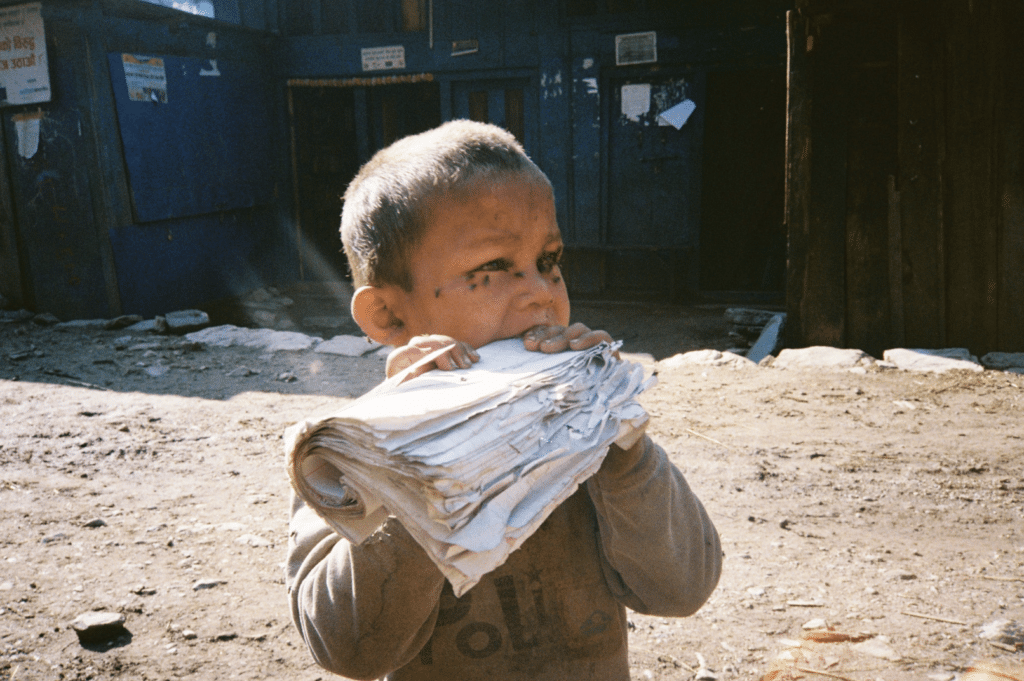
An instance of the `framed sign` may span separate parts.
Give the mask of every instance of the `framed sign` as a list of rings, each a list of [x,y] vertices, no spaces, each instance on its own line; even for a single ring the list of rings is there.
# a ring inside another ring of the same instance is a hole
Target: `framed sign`
[[[41,2],[0,8],[0,106],[49,102],[51,98],[44,27],[41,12]]]
[[[403,44],[402,45],[389,46],[368,48],[361,49],[362,71],[368,71],[400,69],[405,69],[405,52]]]

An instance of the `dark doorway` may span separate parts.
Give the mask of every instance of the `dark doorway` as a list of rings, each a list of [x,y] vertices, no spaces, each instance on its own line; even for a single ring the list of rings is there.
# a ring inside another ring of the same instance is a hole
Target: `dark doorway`
[[[782,296],[785,282],[786,234],[783,222],[784,198],[786,78],[782,67],[708,72],[707,78],[700,230],[700,291],[705,292],[757,292]]]
[[[399,138],[440,125],[440,98],[438,84],[431,82],[362,86],[294,86],[289,88],[298,249],[301,279],[308,281],[337,281],[350,278],[341,245],[339,231],[343,195],[348,184],[362,165],[377,151]]]

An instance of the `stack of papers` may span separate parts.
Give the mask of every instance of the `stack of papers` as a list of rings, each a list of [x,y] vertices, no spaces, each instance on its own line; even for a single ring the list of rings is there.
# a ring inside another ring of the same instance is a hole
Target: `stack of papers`
[[[444,573],[458,596],[507,559],[580,484],[596,472],[613,441],[627,448],[639,438],[649,417],[635,398],[653,382],[639,365],[617,358],[617,344],[602,343],[588,350],[546,354],[524,350],[521,339],[510,339],[479,348],[480,359],[471,369],[450,371],[434,370],[406,381],[414,366],[326,418],[298,422],[285,432],[289,474],[296,493],[337,532],[357,545],[375,531],[388,516],[396,516]]]

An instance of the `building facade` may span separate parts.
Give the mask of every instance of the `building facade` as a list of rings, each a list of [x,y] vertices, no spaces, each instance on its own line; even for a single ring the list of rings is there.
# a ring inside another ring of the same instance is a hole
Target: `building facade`
[[[3,167],[0,173],[0,291],[12,304],[70,319],[132,314],[153,315],[291,280],[335,281],[346,277],[337,231],[341,193],[360,165],[393,139],[459,117],[493,122],[512,130],[552,181],[567,251],[566,277],[575,296],[683,301],[700,297],[783,301],[786,243],[783,211],[785,155],[786,3],[761,0],[589,0],[481,2],[458,0],[218,0],[160,3],[137,0],[44,0],[36,3],[4,3],[0,11],[38,12],[50,96],[34,101],[1,101]]]

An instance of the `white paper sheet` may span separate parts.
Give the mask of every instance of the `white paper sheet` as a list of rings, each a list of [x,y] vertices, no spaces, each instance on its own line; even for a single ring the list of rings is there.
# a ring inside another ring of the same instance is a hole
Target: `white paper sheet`
[[[682,128],[696,109],[696,104],[691,100],[685,99],[681,102],[673,106],[659,114],[658,119],[659,125],[670,125],[678,130]]]

